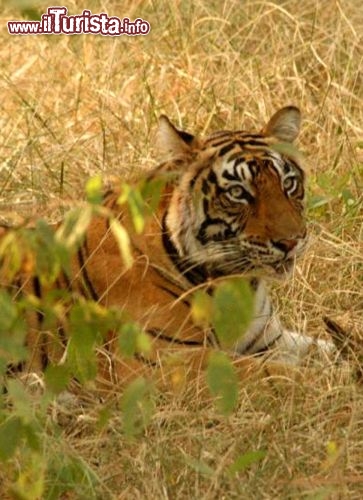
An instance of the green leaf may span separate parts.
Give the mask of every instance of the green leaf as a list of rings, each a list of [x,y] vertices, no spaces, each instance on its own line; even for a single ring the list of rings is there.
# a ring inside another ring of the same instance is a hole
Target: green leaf
[[[213,313],[213,302],[212,297],[202,290],[197,290],[193,295],[191,306],[191,313],[193,321],[197,325],[205,328],[209,326],[211,322]]]
[[[330,458],[336,458],[339,452],[339,449],[336,442],[332,440],[331,440],[327,442],[326,447],[327,456]]]
[[[122,193],[119,198],[119,203],[123,203],[127,202],[136,233],[141,234],[144,228],[145,222],[145,213],[146,209],[144,200],[139,189],[132,187],[127,184],[123,184],[122,189]]]
[[[45,497],[43,496],[45,485],[45,481],[46,463],[41,453],[34,452],[32,453],[27,453],[27,458],[25,459],[26,455],[22,456],[21,465],[19,468],[19,474],[16,482],[12,485],[10,490],[11,494],[11,498],[18,500],[38,500]]]
[[[20,443],[23,438],[23,425],[20,418],[15,415],[0,425],[0,460],[5,461],[12,457],[17,447]]]
[[[44,376],[46,385],[49,390],[54,394],[58,394],[64,390],[65,390],[68,385],[70,381],[71,376],[69,372],[69,368],[63,365],[59,365],[57,366],[53,365],[49,365],[46,369]]]
[[[74,452],[64,452],[64,445],[60,452],[57,450],[47,454],[47,494],[38,498],[45,498],[48,500],[54,500],[69,498],[70,491],[74,499],[95,499],[100,497],[97,493],[100,481],[90,464],[83,459],[74,455]]]
[[[346,206],[348,206],[348,207],[354,204],[355,202],[355,198],[353,194],[350,189],[346,188],[343,188],[341,194],[342,198]]]
[[[301,152],[293,143],[285,142],[280,142],[271,145],[271,148],[280,153],[288,156],[301,158],[303,156]]]
[[[330,198],[325,196],[316,195],[312,195],[308,200],[308,208],[309,210],[313,210],[325,205],[329,204],[332,200],[331,196]]]
[[[56,232],[56,238],[57,242],[69,249],[77,248],[82,242],[86,232],[92,219],[93,209],[91,205],[89,205],[84,207],[75,209],[68,212],[63,221]]]
[[[161,197],[162,191],[165,185],[167,179],[162,177],[157,177],[155,178],[146,180],[145,182],[141,184],[140,191],[143,199],[147,205],[148,211],[148,215],[154,212],[158,206]]]
[[[67,356],[67,360],[66,365],[71,373],[82,383],[92,380],[94,380],[97,375],[97,367],[96,358],[94,352],[87,349],[81,349],[72,342],[70,342],[68,349]]]
[[[101,314],[104,310],[91,302],[83,302],[73,306],[71,311],[69,320],[70,340],[67,351],[67,366],[72,373],[78,377],[81,382],[94,379],[97,374],[97,366],[95,350],[97,342],[101,343],[102,339],[103,327],[107,327],[107,319],[103,314],[99,315],[98,310]],[[105,318],[105,325],[101,320]]]
[[[141,234],[144,229],[146,217],[151,215],[156,209],[159,203],[164,186],[167,181],[167,177],[160,177],[156,178],[150,179],[140,183],[135,187],[125,183],[122,186],[122,191],[118,201],[121,205],[127,203],[128,207],[135,230],[137,234]]]
[[[263,450],[259,450],[255,451],[250,451],[243,454],[237,457],[235,461],[229,466],[228,471],[231,474],[233,474],[244,471],[253,464],[258,462],[262,460],[266,456],[267,452]]]
[[[42,284],[47,285],[53,284],[59,275],[61,268],[61,263],[56,250],[58,245],[55,239],[55,234],[53,229],[45,221],[41,219],[37,221],[35,229],[31,236],[34,240],[34,249],[36,264],[36,274],[39,278]]]
[[[9,363],[16,363],[22,360],[26,357],[27,351],[24,345],[27,329],[25,320],[20,313],[18,306],[5,290],[0,290],[0,354],[0,358],[4,359]]]
[[[145,334],[137,323],[131,322],[127,322],[122,325],[119,331],[118,340],[119,346],[122,354],[127,357],[132,357],[136,353],[141,353],[145,354],[149,352],[151,348],[149,337]]]
[[[137,324],[133,323],[125,323],[120,329],[118,337],[118,342],[120,350],[123,355],[127,357],[133,357],[137,350],[137,338],[140,332],[140,328]]]
[[[24,424],[28,424],[32,422],[33,418],[34,408],[34,404],[32,400],[23,383],[16,379],[8,379],[7,384],[8,396],[11,401],[13,414],[21,418]]]
[[[151,385],[143,378],[138,378],[128,385],[121,399],[121,407],[123,412],[124,430],[125,434],[130,437],[140,434],[148,424],[153,413],[154,405],[151,395]]]
[[[103,200],[103,184],[101,175],[97,175],[92,177],[87,181],[85,191],[86,189],[86,193],[87,201],[92,204],[101,204]]]
[[[0,244],[0,257],[2,264],[1,272],[1,276],[5,277],[5,281],[11,282],[15,276],[19,271],[22,265],[24,256],[24,250],[20,244],[19,232],[10,230],[9,232],[4,235],[1,239]]]
[[[137,352],[146,355],[150,353],[152,349],[152,344],[149,336],[142,331],[141,331],[137,337]]]
[[[215,475],[215,471],[207,464],[202,460],[186,455],[184,457],[186,464],[190,467],[195,471],[205,476],[211,477]]]
[[[231,360],[225,353],[218,351],[211,353],[208,361],[207,372],[207,382],[212,395],[216,398],[216,405],[218,409],[222,414],[227,415],[233,411],[238,401],[238,389],[237,376]]]
[[[3,378],[2,378],[6,373],[8,369],[9,363],[7,358],[2,358],[0,355],[0,384],[2,387],[3,383]],[[0,414],[3,401],[2,400],[0,396]]]
[[[110,220],[110,228],[116,240],[126,268],[127,269],[131,268],[133,262],[133,258],[131,248],[131,244],[129,236],[126,230],[120,223],[118,220],[114,218]]]
[[[217,336],[223,347],[231,347],[244,335],[253,317],[254,299],[253,293],[248,282],[243,277],[222,282],[216,289],[213,298],[213,309],[212,322]]]
[[[25,425],[24,426],[24,435],[27,442],[27,444],[33,451],[40,452],[41,450],[41,441],[37,427],[38,427],[39,423],[40,422],[33,422],[33,423]]]

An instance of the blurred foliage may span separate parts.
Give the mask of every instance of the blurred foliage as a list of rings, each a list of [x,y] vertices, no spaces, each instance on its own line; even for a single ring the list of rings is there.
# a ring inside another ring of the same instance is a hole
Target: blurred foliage
[[[112,212],[102,206],[102,181],[97,177],[87,182],[86,191],[88,203],[69,212],[60,225],[55,228],[40,218],[33,227],[20,227],[9,230],[0,243],[1,281],[10,284],[0,291],[0,376],[5,388],[0,397],[0,461],[13,470],[12,495],[16,498],[30,500],[42,497],[58,498],[76,483],[79,494],[91,498],[98,479],[81,460],[75,459],[71,452],[63,454],[61,464],[55,447],[54,453],[49,451],[49,444],[59,433],[58,425],[49,418],[49,412],[56,399],[69,385],[73,378],[86,388],[92,388],[97,375],[97,349],[103,345],[110,330],[117,334],[120,354],[128,358],[140,353],[147,355],[151,347],[149,338],[136,323],[132,322],[120,308],[106,307],[81,295],[75,290],[58,288],[57,281],[62,274],[72,280],[71,265],[72,258],[84,241],[87,230],[94,216],[106,218],[120,249],[120,257],[128,268],[133,263],[129,237],[126,230]],[[193,296],[192,311],[194,322],[204,328],[214,328],[220,345],[229,348],[242,337],[252,316],[253,296],[246,280],[233,278],[216,284],[212,294],[200,290]],[[152,418],[155,408],[155,395],[151,382],[139,377],[126,387],[120,401],[125,436],[132,437],[142,434]],[[237,377],[230,358],[222,352],[215,352],[209,359],[206,378],[211,394],[215,397],[217,410],[226,416],[236,407],[238,393]],[[31,361],[33,354],[25,341],[28,329],[27,318],[32,315],[40,316],[42,329],[39,335],[52,345],[44,376],[31,382],[8,377],[9,366],[15,370]],[[128,207],[138,234],[145,226],[145,218],[151,214],[159,202],[163,181],[139,183],[135,188],[123,183],[119,203]],[[46,293],[37,294],[33,286],[23,288],[20,277],[36,277]],[[57,481],[49,482],[47,478],[57,473]],[[61,337],[55,333],[61,330]],[[18,466],[14,473],[15,462]]]

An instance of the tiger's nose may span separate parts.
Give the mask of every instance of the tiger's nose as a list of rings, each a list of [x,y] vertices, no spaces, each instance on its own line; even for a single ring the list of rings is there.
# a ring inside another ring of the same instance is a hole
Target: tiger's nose
[[[287,253],[294,249],[297,245],[299,240],[295,239],[281,239],[283,240],[273,241],[273,245],[280,250],[285,253]]]

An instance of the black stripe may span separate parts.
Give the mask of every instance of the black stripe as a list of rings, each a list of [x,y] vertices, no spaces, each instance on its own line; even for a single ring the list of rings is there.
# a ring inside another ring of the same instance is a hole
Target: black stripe
[[[164,214],[162,225],[162,242],[165,250],[174,265],[179,272],[193,285],[198,285],[206,282],[210,276],[205,266],[203,265],[196,265],[192,266],[187,262],[180,257],[177,250],[170,237],[168,231],[166,227],[166,214]]]
[[[281,332],[277,337],[273,339],[273,341],[266,345],[264,347],[253,353],[255,355],[260,355],[264,354],[270,350],[277,341],[281,338],[283,334]]]
[[[249,284],[252,290],[255,292],[257,291],[260,281],[258,278],[252,278],[249,282]]]
[[[134,354],[135,359],[150,367],[156,368],[160,368],[160,364],[146,358],[140,354],[136,353],[138,354]]]
[[[86,235],[83,245],[85,252],[86,259],[88,259],[90,255],[90,254],[88,246],[88,242],[87,237]]]
[[[236,231],[233,231],[229,225],[222,219],[218,218],[208,218],[201,224],[200,229],[198,233],[197,238],[202,245],[206,245],[210,241],[222,241],[229,238],[236,236]],[[206,232],[207,228],[211,226],[218,226],[219,229],[218,232],[211,237],[207,237]]]
[[[243,152],[242,151],[238,149],[238,150],[234,152],[227,157],[227,162],[229,163],[241,157],[242,161],[245,161],[245,157]]]
[[[228,180],[233,181],[240,180],[240,176],[235,174],[236,173],[232,174],[226,170],[222,172],[222,177]]]
[[[203,210],[205,215],[208,216],[209,216],[209,202],[208,198],[203,198]]]
[[[200,174],[200,173],[199,169],[190,181],[189,185],[191,189],[193,188]]]
[[[210,189],[210,187],[208,182],[205,178],[202,183],[202,187],[201,189],[203,194],[207,195],[209,193]]]
[[[64,327],[61,325],[60,324],[57,328],[57,334],[63,347],[66,348],[67,346],[67,337],[65,333]]]
[[[11,363],[6,366],[6,371],[5,375],[8,376],[14,376],[18,373],[24,372],[26,365],[25,361],[21,361],[17,363]]]
[[[227,144],[226,146],[222,147],[218,153],[219,158],[220,157],[223,156],[233,149],[235,147],[235,143],[230,143],[232,144]]]
[[[171,290],[164,286],[158,286],[158,288],[164,291],[175,298],[177,300],[179,300],[180,296],[175,292]],[[190,307],[190,304],[187,300],[183,299],[182,298],[181,302],[188,307]]]
[[[103,197],[103,200],[102,205],[112,211],[115,211],[115,203],[117,208],[117,199],[118,199],[117,195],[115,200],[115,191],[110,189],[110,190],[105,193]],[[106,218],[107,222],[109,219],[110,218]]]
[[[255,160],[249,160],[247,163],[248,166],[251,174],[254,180],[255,180],[260,170],[260,167],[257,161]]]
[[[103,194],[103,203],[107,203],[107,198],[113,194],[114,192],[114,190],[112,189],[107,189]]]
[[[208,175],[207,180],[212,184],[218,185],[217,177],[214,171],[212,170],[211,169]]]
[[[255,201],[255,200],[254,196],[251,195],[249,191],[242,186],[239,187],[243,187],[243,194],[242,198],[248,202],[249,204],[253,204]]]
[[[244,140],[238,140],[237,143],[243,148],[251,146],[254,147],[254,146],[259,147],[266,147],[267,145],[267,143],[266,142],[262,140],[251,139],[248,139]]]
[[[239,156],[239,157],[235,159],[234,165],[234,169],[236,169],[236,167],[242,163],[245,163],[246,162],[246,158],[243,156]]]
[[[33,290],[36,297],[40,300],[42,299],[42,293],[40,281],[37,275],[33,279]],[[42,311],[37,310],[36,314],[38,319],[39,327],[40,327],[44,319],[44,315]]]
[[[36,313],[38,321],[38,327],[40,331],[39,333],[40,337],[39,341],[40,349],[40,359],[42,370],[46,369],[49,363],[48,355],[46,348],[46,341],[47,335],[43,332],[41,332],[42,324],[44,320],[44,313],[37,309]],[[33,279],[33,287],[34,293],[38,299],[42,300],[42,291],[40,281],[36,275]]]
[[[184,340],[177,338],[168,336],[163,334],[160,330],[155,329],[151,329],[146,331],[146,333],[150,335],[154,338],[158,339],[175,344],[179,345],[190,346],[203,346],[204,342],[197,341],[193,340]],[[207,338],[208,342],[209,342],[208,336]]]
[[[37,298],[41,299],[42,295],[41,291],[41,287],[40,282],[38,276],[35,276],[33,279],[33,288],[34,294],[35,294]]]
[[[219,132],[221,133],[216,133],[211,136],[206,140],[206,144],[207,144],[209,148],[216,148],[222,146],[223,144],[230,143],[233,139],[230,132]]]
[[[99,301],[99,297],[93,286],[88,274],[85,263],[84,256],[82,251],[82,247],[80,247],[77,252],[78,257],[80,266],[80,270],[88,291],[90,294],[93,300],[97,302]]]
[[[72,290],[72,286],[71,282],[69,278],[65,272],[62,272],[62,277],[64,280],[66,284],[67,290],[71,291]]]
[[[105,217],[104,220],[106,231],[106,235],[110,230],[110,224],[111,220],[110,217]]]
[[[257,133],[257,134],[252,133],[248,133],[245,135],[246,139],[246,140],[250,141],[252,139],[258,139],[263,141],[264,139],[264,137]]]
[[[45,342],[46,336],[45,334],[42,334],[41,349],[41,356],[40,358],[42,370],[43,371],[48,367],[49,363],[48,355],[47,353],[46,346]]]
[[[216,139],[217,138],[229,136],[231,139],[234,135],[234,132],[230,130],[220,130],[212,133],[207,137],[206,142],[209,142]]]

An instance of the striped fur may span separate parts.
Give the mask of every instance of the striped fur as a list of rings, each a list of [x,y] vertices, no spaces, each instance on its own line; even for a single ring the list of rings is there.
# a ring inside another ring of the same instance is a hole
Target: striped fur
[[[157,211],[148,219],[143,235],[136,234],[128,213],[117,201],[120,193],[116,190],[105,193],[104,206],[113,211],[128,231],[131,238],[134,264],[128,271],[123,266],[118,246],[105,220],[95,216],[88,229],[84,243],[75,256],[72,283],[64,274],[57,279],[57,287],[75,289],[89,298],[108,306],[118,306],[139,323],[150,338],[153,348],[147,355],[138,354],[132,360],[125,360],[117,354],[116,340],[111,332],[103,357],[102,374],[117,382],[150,367],[160,368],[164,354],[182,350],[193,352],[192,361],[198,367],[211,349],[219,348],[218,341],[212,329],[196,326],[191,319],[190,298],[194,287],[208,285],[212,291],[213,280],[234,275],[247,275],[255,294],[254,317],[248,330],[231,354],[237,359],[243,359],[243,355],[256,355],[268,352],[273,359],[295,364],[307,354],[313,344],[325,353],[333,349],[329,343],[284,330],[274,312],[265,285],[265,278],[286,276],[291,269],[295,259],[304,249],[307,237],[304,213],[304,174],[299,155],[291,144],[299,133],[300,111],[292,106],[280,109],[259,133],[239,131],[220,131],[202,140],[175,128],[165,116],[160,119],[158,145],[165,162],[147,175],[150,180],[162,175],[168,178]],[[66,355],[66,341],[59,327],[57,347],[49,347],[49,339],[39,334],[42,328],[42,315],[38,314],[32,327],[28,343],[36,347],[30,370],[45,369],[49,358],[58,360]],[[28,277],[32,283],[32,292],[40,298],[45,292],[37,279]]]

